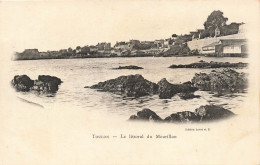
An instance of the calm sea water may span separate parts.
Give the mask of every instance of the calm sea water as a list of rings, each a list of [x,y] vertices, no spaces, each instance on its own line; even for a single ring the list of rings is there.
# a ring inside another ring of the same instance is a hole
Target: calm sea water
[[[170,99],[159,99],[157,95],[152,96],[147,96],[135,99],[125,98],[115,94],[106,92],[99,92],[93,89],[83,88],[86,86],[90,86],[99,82],[125,75],[136,74],[141,74],[144,78],[156,83],[163,78],[165,78],[172,83],[180,83],[191,80],[195,73],[204,72],[210,72],[212,69],[173,69],[167,68],[173,64],[187,64],[201,60],[207,61],[236,62],[245,62],[246,59],[242,58],[220,58],[200,57],[202,58],[192,57],[141,57],[139,58],[112,58],[66,59],[41,60],[25,61],[13,61],[11,75],[27,74],[32,79],[37,79],[38,75],[50,75],[59,77],[63,82],[60,86],[59,91],[52,97],[48,97],[45,95],[38,95],[34,93],[25,93],[21,92],[17,93],[18,97],[40,104],[47,108],[57,107],[61,104],[71,106],[75,110],[82,108],[88,111],[100,111],[100,113],[107,111],[125,119],[143,108],[149,108],[157,113],[159,116],[164,117],[168,116],[174,112],[187,110],[192,111],[199,107],[200,105],[213,104],[220,105],[232,111],[243,103],[246,94],[235,94],[230,97],[215,97],[207,92],[198,91],[194,93],[202,97],[189,100],[183,100],[176,96]],[[135,65],[145,68],[142,70],[113,70],[112,68],[118,67],[120,65]],[[247,72],[247,69],[237,69],[237,71]]]

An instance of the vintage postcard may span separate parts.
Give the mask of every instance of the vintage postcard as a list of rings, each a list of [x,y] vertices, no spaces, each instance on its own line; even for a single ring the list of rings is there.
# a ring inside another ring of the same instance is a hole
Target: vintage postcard
[[[0,1],[0,30],[1,70],[0,89],[0,165],[81,165],[85,164],[160,165],[170,164],[185,165],[219,164],[236,165],[260,165],[259,81],[260,43],[260,4],[258,0],[240,1],[192,1],[164,0],[113,0],[109,1],[101,0],[93,1]]]

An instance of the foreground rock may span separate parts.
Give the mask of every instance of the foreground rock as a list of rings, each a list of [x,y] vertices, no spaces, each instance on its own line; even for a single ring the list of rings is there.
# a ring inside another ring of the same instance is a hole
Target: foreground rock
[[[202,60],[201,61],[194,63],[183,65],[172,65],[168,68],[244,68],[248,66],[248,65],[249,64],[240,62],[238,63],[221,62],[212,62],[214,61],[209,62],[209,63]]]
[[[115,79],[108,80],[104,82],[100,82],[97,84],[90,87],[90,88],[94,89],[98,89],[102,91],[112,92],[118,94],[129,97],[138,97],[155,94],[156,93],[158,89],[158,85],[145,79],[144,79],[142,75],[137,74],[135,75],[121,76]]]
[[[234,113],[228,110],[218,106],[212,105],[208,105],[204,106],[201,106],[195,110],[195,114],[200,118],[200,121],[207,121],[223,119],[231,117],[235,115]]]
[[[222,71],[212,71],[208,74],[204,73],[195,74],[195,75],[192,79],[192,81],[193,85],[203,91],[209,91],[216,92],[219,94],[231,93],[236,92],[243,92],[243,90],[247,88],[248,81],[247,79],[247,75],[244,73],[239,73],[231,69],[225,69]]]
[[[45,75],[39,75],[37,80],[32,80],[26,75],[15,75],[14,78],[11,83],[16,90],[19,91],[23,91],[27,92],[31,90],[37,91],[45,93],[55,93],[57,90],[58,92],[58,86],[63,82],[58,78],[53,76]]]
[[[212,105],[208,105],[204,106],[201,106],[194,111],[196,112],[186,111],[174,113],[167,117],[163,120],[154,112],[149,109],[142,109],[144,110],[138,112],[137,115],[132,115],[129,120],[140,120],[147,121],[151,120],[167,122],[180,123],[187,123],[198,122],[215,121],[223,119],[226,119],[235,115],[234,113],[228,110],[218,106]]]
[[[137,115],[134,115],[130,116],[130,120],[139,120],[150,121],[148,120],[160,121],[162,120],[157,114],[149,109],[144,109],[141,111],[137,112]]]
[[[185,122],[183,123],[188,122],[197,122],[199,121],[199,117],[194,113],[189,111],[182,111],[184,112],[180,112],[174,113],[164,119],[165,122]]]
[[[112,68],[115,69],[144,69],[142,67],[131,65],[127,66],[120,66],[117,68]]]
[[[176,94],[178,93],[182,93],[181,95],[185,97],[186,96],[188,96],[188,94],[192,95],[198,88],[192,86],[191,82],[187,82],[182,84],[172,84],[168,82],[164,77],[163,79],[158,82],[159,89],[158,90],[159,98],[162,99],[168,99],[172,97]]]

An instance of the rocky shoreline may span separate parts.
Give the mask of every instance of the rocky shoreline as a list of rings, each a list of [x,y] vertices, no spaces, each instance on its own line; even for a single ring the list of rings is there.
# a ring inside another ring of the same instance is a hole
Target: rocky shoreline
[[[204,122],[217,121],[222,119],[226,119],[234,116],[236,115],[232,112],[219,106],[213,105],[204,105],[206,106],[201,106],[198,108],[193,112],[189,111],[185,111],[174,113],[164,119],[163,119],[159,116],[153,111],[149,109],[146,108],[141,111],[137,112],[137,114],[135,115],[130,116],[129,120],[132,121],[153,121],[157,122],[176,123],[191,123]]]
[[[202,60],[201,61],[189,64],[183,65],[172,65],[168,68],[244,68],[249,66],[247,65],[249,64],[240,62],[238,63],[221,62],[216,62],[212,61],[210,62],[206,62]]]
[[[173,84],[169,82],[164,78],[157,83],[155,83],[145,79],[142,75],[138,74],[134,75],[122,76],[112,79],[90,86],[86,86],[85,88],[96,89],[99,91],[110,92],[126,97],[131,97],[136,98],[146,96],[158,95],[159,99],[169,99],[176,95],[185,100],[201,97],[193,94],[198,90],[204,91],[208,91],[219,94],[242,92],[247,89],[248,80],[247,79],[248,74],[236,72],[234,69],[226,68],[219,71],[212,70],[210,73],[196,73],[190,81],[177,84]],[[151,110],[146,108],[134,115],[130,116],[130,120],[146,121],[150,121],[150,120],[163,122],[184,123],[212,121],[231,117],[235,115],[233,112],[215,105],[206,105],[198,108],[193,111],[185,111],[174,113],[164,119],[163,119]],[[28,92],[31,91],[36,91],[40,93],[53,93],[58,92],[59,86],[62,82],[60,78],[54,76],[44,75],[39,75],[37,80],[32,80],[26,75],[16,75],[11,82],[12,86],[18,91]]]
[[[17,90],[15,91],[20,91],[24,92],[35,91],[43,93],[53,93],[57,92],[59,88],[57,87],[62,83],[61,79],[58,78],[54,76],[44,75],[39,75],[37,80],[32,80],[26,75],[16,75],[11,82],[12,86]]]
[[[142,75],[137,74],[135,75],[121,76],[117,78],[108,80],[85,88],[97,89],[97,90],[106,92],[110,92],[124,96],[129,97],[134,97],[136,98],[149,95],[159,95],[159,99],[169,99],[177,94],[183,99],[189,99],[201,97],[194,95],[194,92],[198,90],[205,91],[210,91],[218,94],[222,94],[239,92],[243,92],[247,87],[248,82],[247,79],[247,74],[243,73],[239,73],[234,70],[226,68],[221,71],[217,71],[213,70],[209,74],[205,73],[194,74],[196,75],[192,79],[192,80],[184,83],[176,84],[172,84],[168,82],[165,78],[161,79],[157,84],[149,81],[145,79]]]

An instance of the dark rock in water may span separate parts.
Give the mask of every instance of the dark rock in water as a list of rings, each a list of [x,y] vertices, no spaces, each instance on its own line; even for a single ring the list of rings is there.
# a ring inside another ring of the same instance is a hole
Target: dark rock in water
[[[41,91],[45,92],[46,93],[50,93],[48,92],[52,93],[58,91],[58,86],[62,83],[61,79],[58,78],[54,76],[44,75],[39,75],[37,80],[34,81],[34,90]]]
[[[212,105],[208,105],[204,106],[201,106],[195,110],[195,114],[200,118],[200,121],[209,121],[223,119],[231,117],[235,115],[234,113],[228,110],[218,106]]]
[[[195,94],[191,92],[190,93],[188,92],[186,93],[179,93],[179,97],[182,99],[186,100],[189,99],[198,98],[201,96],[197,95],[193,95]]]
[[[145,79],[140,75],[136,74],[138,75],[121,76],[115,79],[108,80],[104,82],[100,82],[97,84],[90,87],[90,88],[95,89],[102,91],[112,92],[118,94],[129,97],[135,97],[135,98],[147,95],[158,94],[160,99],[166,99],[170,98],[176,94],[179,93],[186,93],[187,98],[192,96],[193,95],[187,93],[192,93],[197,90],[199,90],[195,87],[193,87],[191,82],[186,82],[182,84],[172,84],[168,82],[165,78],[161,80],[156,84]],[[185,96],[182,97],[185,98]],[[87,88],[89,87],[84,87]]]
[[[195,74],[195,75],[192,80],[193,85],[198,88],[201,90],[206,91],[216,92],[220,94],[224,93],[243,92],[243,90],[247,88],[248,81],[247,79],[247,75],[244,73],[239,73],[231,69],[225,69],[222,71],[215,71],[208,74],[204,73]]]
[[[209,62],[209,63],[202,60],[199,61],[199,62],[183,65],[172,65],[168,68],[232,68],[230,67],[235,68],[233,67],[238,68],[244,68],[248,66],[248,65],[249,64],[240,62],[238,63],[221,62],[212,62],[214,61]]]
[[[34,81],[30,79],[27,75],[18,75],[14,76],[14,78],[11,83],[12,83],[13,87],[18,91],[29,91],[32,86],[33,88],[34,82]]]
[[[58,91],[58,85],[60,85],[62,81],[59,78],[50,76],[46,75],[48,76],[43,75],[38,77],[38,80],[32,80],[26,75],[16,75],[12,81],[12,85],[14,86],[17,91],[28,91],[32,90],[45,93],[56,93],[54,92]]]
[[[145,109],[147,108],[143,109],[142,111],[137,112],[137,116],[135,115],[130,116],[130,119],[128,120],[145,120],[149,121],[147,120],[161,121],[162,119],[154,112],[149,109]]]
[[[156,113],[149,109],[144,109],[141,111],[137,112],[137,115],[132,115],[129,120],[141,120],[145,121],[152,120],[165,122],[182,123],[202,122],[211,121],[216,121],[221,119],[225,119],[231,117],[235,115],[234,113],[228,110],[218,106],[212,105],[207,105],[205,106],[201,106],[195,110],[195,112],[186,111],[174,113],[162,120]]]
[[[131,65],[127,66],[120,66],[117,68],[113,68],[116,69],[144,69],[142,67]]]
[[[94,89],[98,89],[104,91],[111,92],[129,97],[139,97],[147,95],[151,95],[156,93],[158,89],[158,85],[145,79],[144,79],[142,75],[137,74],[135,75],[121,76],[115,79],[108,80],[104,82],[100,82],[97,84],[90,87],[90,88]]]
[[[174,96],[175,94],[180,93],[191,93],[197,90],[197,88],[190,86],[193,85],[189,82],[188,82],[181,84],[172,84],[168,82],[164,77],[163,79],[158,82],[159,90],[158,88],[159,98],[164,99],[168,99]]]
[[[182,111],[184,112],[179,112],[172,114],[164,119],[164,121],[169,122],[195,122],[199,121],[199,117],[194,113],[189,111]]]
[[[60,85],[62,83],[61,79],[54,76],[44,75],[39,75],[38,78],[39,81],[46,82],[46,83],[50,82],[54,82],[56,84]]]
[[[159,90],[158,88],[159,98],[164,99],[170,98],[179,92],[177,91],[176,91],[174,87],[175,87],[174,85],[170,83],[164,78],[158,82]]]

